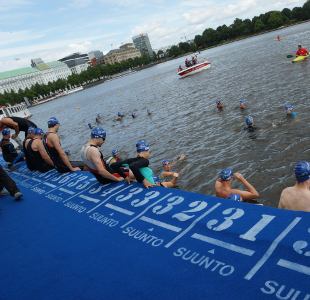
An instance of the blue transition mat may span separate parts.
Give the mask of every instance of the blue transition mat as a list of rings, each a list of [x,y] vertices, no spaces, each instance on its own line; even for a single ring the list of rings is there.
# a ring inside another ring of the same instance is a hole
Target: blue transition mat
[[[45,174],[30,171],[20,162],[19,169],[9,174],[16,182],[25,197],[16,202],[11,196],[0,197],[0,300],[27,299],[206,299],[279,299],[310,300],[310,213],[288,211],[231,201],[204,195],[159,187],[145,189],[142,184],[117,183],[103,186],[99,184],[91,174],[84,172],[60,174],[53,170]]]

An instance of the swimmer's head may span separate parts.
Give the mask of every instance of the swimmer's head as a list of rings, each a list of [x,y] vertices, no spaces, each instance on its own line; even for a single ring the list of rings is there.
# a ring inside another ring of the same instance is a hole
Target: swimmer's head
[[[116,148],[115,150],[112,150],[112,156],[115,157],[118,153],[119,155],[119,152]]]
[[[285,109],[285,113],[288,115],[291,114],[292,110],[293,112],[293,107],[290,105],[286,105],[284,111]]]
[[[171,165],[168,159],[164,159],[162,162],[163,168],[165,171],[169,171],[171,167]]]
[[[158,176],[156,175],[152,175],[152,177],[156,185],[160,185],[160,180]]]
[[[132,118],[135,118],[136,116],[136,114],[134,113],[132,113]]]
[[[118,116],[121,116],[121,114],[122,113],[118,112]]]
[[[146,156],[148,157],[150,149],[149,144],[145,141],[141,140],[136,144],[137,152],[137,153],[148,152],[148,154]]]
[[[310,179],[310,165],[308,162],[302,161],[303,162],[299,162],[295,167],[295,171],[294,169],[295,175],[297,182],[304,182]]]
[[[253,118],[252,117],[248,117],[246,120],[246,124],[249,126],[253,125]]]
[[[147,113],[150,114],[151,114],[151,112],[148,108],[147,110]]]
[[[232,179],[233,175],[233,171],[230,169],[225,169],[221,171],[220,176],[221,180],[224,181],[230,181]]]
[[[60,125],[59,121],[56,119],[58,118],[52,117],[48,120],[47,124],[48,122],[48,128],[52,128],[56,126],[56,125]]]
[[[36,128],[31,126],[30,128],[29,126],[27,133],[29,134],[34,133]]]
[[[93,138],[97,139],[97,142],[98,146],[102,145],[105,140],[106,136],[106,132],[103,128],[99,127],[95,127],[91,132],[91,138]]]
[[[44,134],[43,130],[40,128],[36,128],[34,132],[35,137],[36,136],[40,136]]]
[[[64,150],[65,154],[68,155],[70,154],[70,150]]]
[[[229,195],[226,199],[228,200],[241,201],[239,202],[243,201],[242,197],[238,194],[233,194]]]
[[[245,108],[245,100],[240,100],[239,103],[240,108]]]
[[[88,123],[88,126],[91,127],[91,123]]]
[[[9,136],[10,134],[10,130],[8,128],[4,128],[2,131],[3,138],[5,136]]]
[[[219,105],[221,102],[221,100],[216,100],[216,104]]]

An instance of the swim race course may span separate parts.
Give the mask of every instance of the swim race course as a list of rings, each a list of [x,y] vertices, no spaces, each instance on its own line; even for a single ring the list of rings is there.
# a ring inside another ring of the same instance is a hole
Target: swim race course
[[[45,174],[29,171],[24,163],[20,163],[17,170],[9,174],[16,182],[24,196],[19,202],[8,196],[0,198],[0,232],[1,246],[0,299],[212,299],[310,299],[309,277],[310,273],[310,222],[309,213],[289,211],[238,202],[172,189],[154,187],[148,190],[138,183],[118,183],[101,186],[90,173],[80,172],[60,174],[53,170]]]

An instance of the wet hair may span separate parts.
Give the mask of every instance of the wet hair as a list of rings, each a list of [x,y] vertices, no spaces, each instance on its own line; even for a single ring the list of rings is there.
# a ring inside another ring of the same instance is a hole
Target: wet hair
[[[303,47],[300,45],[298,45],[298,47]]]
[[[49,123],[48,128],[52,128],[56,126],[58,124],[50,124]]]

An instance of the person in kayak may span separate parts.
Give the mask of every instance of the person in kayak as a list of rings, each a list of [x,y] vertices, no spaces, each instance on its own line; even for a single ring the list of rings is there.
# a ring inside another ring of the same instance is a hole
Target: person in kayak
[[[257,198],[259,195],[255,188],[239,173],[235,173],[230,169],[225,169],[221,171],[220,176],[221,177],[216,180],[215,187],[216,197],[224,198],[225,199],[232,194],[237,194],[241,196],[243,200],[248,200]],[[236,189],[231,189],[231,185],[234,179],[244,184],[244,185],[247,189],[247,191],[243,191]]]
[[[303,49],[301,45],[298,45],[298,49],[296,53],[296,57],[301,56],[305,56],[309,54],[309,53],[304,47]]]
[[[254,121],[252,117],[248,117],[246,120],[246,124],[249,125],[242,130],[252,132],[258,131],[262,132],[262,131],[259,127],[255,126],[254,125]]]
[[[162,178],[164,178],[168,176],[175,176],[176,172],[172,172],[170,171],[171,167],[180,161],[185,159],[186,158],[183,154],[179,159],[171,164],[169,160],[168,159],[164,159],[162,162],[162,164],[163,170],[161,171],[159,176]],[[182,172],[184,168],[178,173],[179,175]]]
[[[34,138],[29,141],[27,145],[26,151],[28,156],[28,159],[26,156],[26,160],[30,160],[32,165],[34,165],[36,169],[37,170],[43,173],[44,173],[54,168],[54,164],[45,150],[44,146],[42,141],[44,133],[42,129],[40,128],[35,128]]]
[[[245,100],[240,100],[239,102],[239,106],[241,109],[245,109]]]
[[[153,187],[155,183],[152,176],[153,174],[152,170],[148,167],[149,163],[148,157],[149,159],[150,149],[148,143],[140,139],[136,145],[138,155],[134,158],[131,158],[126,160],[115,162],[111,166],[119,175],[123,177],[128,184],[133,180],[135,180],[140,183],[143,183],[146,188]],[[125,164],[129,165],[129,168],[133,175],[128,176],[122,169],[122,165],[126,165]]]
[[[170,188],[174,187],[177,182],[179,175],[178,173],[174,173],[174,179],[169,182],[161,182],[158,176],[156,175],[154,175],[152,176],[154,181],[157,186],[161,186],[163,187]]]
[[[95,127],[91,132],[91,137],[88,143],[83,146],[81,150],[81,156],[87,169],[90,171],[101,184],[106,184],[123,181],[124,179],[111,168],[105,161],[102,154],[97,147],[101,147],[105,141],[106,137],[106,133],[104,129],[100,127]],[[126,176],[130,176],[128,172],[125,172]]]
[[[295,167],[294,171],[296,180],[295,186],[286,188],[282,191],[279,203],[277,208],[298,211],[305,211],[310,212],[310,193],[309,189],[310,185],[310,163],[303,161],[298,163]]]
[[[17,117],[5,117],[1,119],[0,124],[0,128],[2,128],[5,126],[11,129],[13,129],[16,131],[15,132],[12,136],[13,140],[15,138],[19,135],[20,131],[23,131],[25,134],[25,138],[26,138],[29,127],[32,127],[37,128],[37,125],[30,121],[23,118]]]
[[[46,132],[42,140],[44,145],[45,150],[54,164],[56,170],[60,173],[64,173],[68,172],[79,171],[84,168],[84,163],[79,161],[73,162],[69,160],[66,154],[62,148],[57,133],[59,129],[60,125],[59,121],[55,117],[51,117],[48,121],[48,132]]]
[[[294,117],[297,116],[297,113],[293,112],[293,109],[291,105],[286,105],[284,110],[285,110],[284,116],[290,116]]]
[[[277,38],[279,41],[280,39],[279,34]]]
[[[107,164],[111,165],[113,163],[117,161],[117,160],[120,156],[119,151],[116,149],[112,151],[112,157],[111,157],[107,160]]]
[[[221,100],[217,100],[216,102],[218,111],[219,110],[222,110],[223,109],[223,105]]]
[[[184,69],[180,66],[182,65],[179,65],[178,72],[182,71]]]

